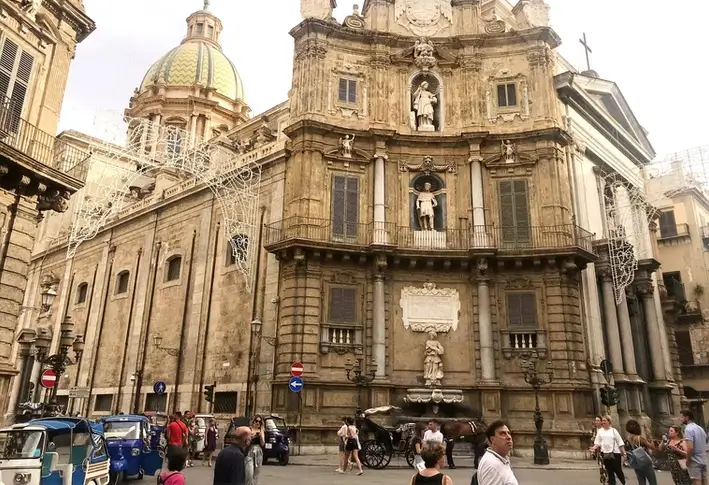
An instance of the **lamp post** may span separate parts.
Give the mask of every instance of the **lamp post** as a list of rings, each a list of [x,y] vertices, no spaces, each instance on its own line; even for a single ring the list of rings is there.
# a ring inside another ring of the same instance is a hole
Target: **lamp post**
[[[54,403],[56,396],[58,385],[62,376],[66,371],[68,366],[78,364],[85,348],[85,344],[83,335],[75,335],[73,331],[74,324],[71,316],[67,315],[61,323],[60,330],[59,349],[57,353],[41,359],[41,362],[53,370],[56,375],[56,384],[52,387],[50,397],[50,403]],[[75,354],[73,359],[68,355],[71,349]]]
[[[540,371],[539,367],[540,357],[536,351],[533,351],[523,358],[522,358],[519,364],[524,373],[524,378],[526,383],[532,386],[534,391],[535,401],[534,422],[536,430],[533,448],[534,456],[534,464],[539,465],[549,465],[549,458],[548,445],[542,434],[542,429],[544,420],[540,409],[539,400],[539,393],[541,388],[553,381],[554,375],[551,361],[548,361],[544,367],[551,370],[544,371]]]
[[[346,376],[347,380],[353,383],[357,386],[357,401],[356,416],[358,416],[362,413],[361,406],[361,388],[367,386],[375,379],[377,370],[377,363],[373,360],[371,364],[369,373],[365,373],[362,365],[363,359],[359,357],[354,363],[348,358],[345,365]]]
[[[172,356],[178,356],[180,352],[179,353],[179,349],[162,347],[162,341],[163,339],[161,335],[157,334],[153,336],[153,342],[156,349],[161,350]]]
[[[257,362],[261,347],[261,341],[265,341],[270,346],[275,347],[276,341],[276,337],[262,336],[262,321],[258,318],[254,318],[251,323],[251,342],[249,360],[249,367],[248,371],[249,379],[247,383],[247,415],[253,415],[255,411],[255,405],[254,388],[258,382],[260,377]]]

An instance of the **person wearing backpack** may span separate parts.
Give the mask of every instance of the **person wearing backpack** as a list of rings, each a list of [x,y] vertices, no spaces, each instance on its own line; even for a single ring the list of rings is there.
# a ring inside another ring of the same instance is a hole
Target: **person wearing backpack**
[[[657,485],[657,479],[652,460],[652,453],[656,448],[652,440],[644,436],[640,424],[634,420],[629,420],[626,424],[626,430],[628,437],[629,448],[627,458],[628,464],[634,469],[639,485]]]
[[[167,471],[163,471],[158,477],[157,482],[158,485],[185,485],[185,478],[181,472],[185,467],[187,459],[187,452],[184,448],[180,448],[173,451],[167,458]]]

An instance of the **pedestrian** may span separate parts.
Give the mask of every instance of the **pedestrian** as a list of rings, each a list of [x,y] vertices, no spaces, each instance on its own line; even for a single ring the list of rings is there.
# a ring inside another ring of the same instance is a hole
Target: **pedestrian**
[[[682,410],[680,414],[682,423],[685,425],[684,434],[684,441],[686,450],[687,462],[687,469],[693,485],[707,485],[707,436],[705,431],[695,423],[693,413],[689,410]]]
[[[346,439],[347,427],[346,418],[342,416],[341,422],[342,424],[340,428],[337,432],[338,442],[338,446],[339,458],[338,467],[335,471],[339,473],[344,472],[347,468],[347,464],[345,460],[346,455],[345,450],[345,443]]]
[[[222,450],[217,457],[214,466],[214,472],[213,485],[246,485],[246,465],[245,463],[247,450],[251,439],[251,431],[249,426],[239,426],[235,432],[235,439],[233,443]]]
[[[188,444],[189,446],[188,436],[189,432],[187,423],[185,424],[183,415],[179,410],[175,414],[175,419],[177,423],[181,430],[182,436],[182,447],[185,448],[185,451],[188,452]],[[187,466],[189,466],[189,459],[187,462]]]
[[[188,432],[188,453],[189,465],[190,467],[194,466],[194,462],[197,458],[197,446],[201,438],[200,432],[195,419],[191,419]]]
[[[414,459],[413,464],[415,469],[419,471],[423,471],[426,467],[423,459],[421,455],[422,451],[423,442],[424,426],[420,423],[415,425],[414,435],[411,441],[410,445],[414,454]]]
[[[486,435],[489,445],[483,456],[480,460],[477,471],[473,478],[473,483],[477,482],[480,485],[518,485],[518,481],[511,468],[509,457],[513,444],[511,433],[507,425],[504,421],[499,420],[490,424],[486,431]]]
[[[592,444],[589,450],[593,459],[595,459],[599,468],[599,476],[601,485],[606,485],[609,483],[608,474],[603,461],[603,456],[601,452],[594,451],[594,445],[598,430],[602,427],[602,416],[596,416],[593,423],[591,441]],[[612,478],[613,481],[611,485],[615,484],[615,474]]]
[[[615,485],[615,478],[617,477],[621,484],[625,485],[626,479],[623,470],[621,458],[626,456],[624,442],[620,434],[616,429],[612,427],[612,421],[610,416],[606,415],[601,418],[601,427],[597,429],[592,451],[600,456],[606,471],[609,485]]]
[[[183,448],[178,448],[172,455],[168,456],[167,465],[168,470],[160,473],[157,483],[167,485],[185,485],[185,478],[181,472],[185,467],[187,458],[187,454]]]
[[[424,464],[424,468],[411,477],[411,485],[452,485],[453,482],[451,478],[440,471],[445,462],[445,444],[435,441],[426,441],[421,448],[421,457]]]
[[[347,428],[345,449],[346,453],[345,464],[348,461],[350,456],[353,456],[358,468],[357,475],[362,475],[363,473],[361,462],[359,458],[358,453],[360,447],[358,437],[358,431],[354,423],[354,419],[348,416],[346,419]]]
[[[182,429],[179,423],[176,415],[171,415],[169,419],[169,423],[166,429],[167,448],[167,452],[166,454],[169,462],[170,456],[174,454],[179,450],[183,449],[183,436]]]
[[[424,438],[423,439],[424,443],[428,441],[432,441],[442,443],[445,448],[446,442],[443,433],[439,430],[439,426],[437,420],[430,420],[428,423],[428,428],[424,434]]]
[[[628,435],[628,464],[634,469],[639,485],[657,485],[657,479],[653,465],[652,454],[656,448],[652,440],[648,437],[643,435],[643,431],[639,423],[635,420],[629,420],[626,424],[625,428]]]
[[[663,441],[660,446],[660,450],[666,451],[667,456],[670,466],[671,475],[675,485],[691,485],[691,480],[687,468],[687,455],[681,430],[678,426],[670,426],[668,429],[668,435],[663,436]]]
[[[204,462],[206,459],[210,468],[212,465],[212,455],[216,448],[217,444],[218,432],[216,427],[216,423],[214,419],[210,419],[205,435],[205,445],[203,451],[203,455],[202,466],[204,466]]]
[[[251,426],[251,432],[252,438],[248,450],[248,455],[252,460],[253,469],[251,482],[247,481],[247,485],[258,485],[258,480],[263,462],[263,449],[265,446],[265,440],[264,421],[262,416],[257,414],[253,418]]]

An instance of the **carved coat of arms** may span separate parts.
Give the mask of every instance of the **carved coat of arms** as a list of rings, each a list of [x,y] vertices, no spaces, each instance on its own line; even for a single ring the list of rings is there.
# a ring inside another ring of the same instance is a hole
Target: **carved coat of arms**
[[[432,36],[436,34],[441,30],[440,21],[442,17],[452,23],[452,9],[451,0],[396,0],[395,7],[395,18],[397,22],[404,16],[408,22],[406,26],[415,34],[421,36]]]

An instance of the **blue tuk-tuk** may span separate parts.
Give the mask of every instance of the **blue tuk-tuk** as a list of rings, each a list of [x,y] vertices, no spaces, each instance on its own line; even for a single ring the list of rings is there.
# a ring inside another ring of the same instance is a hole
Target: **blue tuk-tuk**
[[[153,476],[162,468],[163,459],[158,448],[154,443],[155,431],[151,429],[149,417],[141,415],[115,415],[101,418],[111,464],[110,471],[112,484],[119,478],[126,480],[130,477],[141,479],[146,475]]]
[[[0,429],[0,485],[20,484],[27,485],[105,485],[109,483],[109,459],[104,438],[99,427],[83,418],[53,417],[32,420]]]

